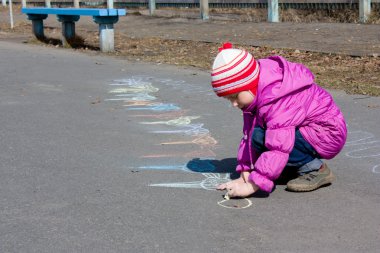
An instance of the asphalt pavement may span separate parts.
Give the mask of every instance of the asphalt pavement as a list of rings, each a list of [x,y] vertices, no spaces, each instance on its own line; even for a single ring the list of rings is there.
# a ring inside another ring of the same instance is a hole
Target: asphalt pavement
[[[258,194],[248,199],[224,201],[220,192],[214,190],[215,185],[237,175],[233,173],[237,148],[241,135],[241,114],[225,101],[216,97],[211,91],[209,73],[192,68],[133,62],[105,56],[84,54],[66,49],[53,48],[0,41],[0,140],[0,252],[377,252],[380,246],[380,118],[380,98],[357,95],[351,96],[339,91],[331,91],[348,122],[349,134],[347,143],[340,155],[328,162],[338,179],[330,186],[308,193],[294,193],[286,191],[284,184],[279,183],[272,195]]]

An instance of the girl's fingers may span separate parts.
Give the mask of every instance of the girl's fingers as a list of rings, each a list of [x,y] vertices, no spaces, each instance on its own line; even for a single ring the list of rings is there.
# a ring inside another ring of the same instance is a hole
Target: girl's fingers
[[[228,191],[227,192],[229,197],[236,197],[235,191],[232,189],[228,189]]]
[[[218,190],[225,190],[227,187],[226,183],[224,183],[219,185],[215,188]]]

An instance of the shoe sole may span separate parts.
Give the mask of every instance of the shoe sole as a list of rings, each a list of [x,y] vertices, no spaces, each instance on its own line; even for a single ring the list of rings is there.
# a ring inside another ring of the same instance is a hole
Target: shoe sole
[[[309,185],[304,187],[300,186],[290,186],[292,187],[287,186],[287,189],[291,191],[298,192],[306,192],[315,190],[325,185],[331,184],[336,178],[334,174],[330,171],[329,175],[324,178],[319,182],[313,185]]]

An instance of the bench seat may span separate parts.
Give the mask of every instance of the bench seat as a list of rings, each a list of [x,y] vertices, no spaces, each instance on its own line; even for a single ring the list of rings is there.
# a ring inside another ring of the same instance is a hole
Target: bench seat
[[[22,13],[29,14],[46,14],[65,15],[69,15],[90,16],[122,16],[126,15],[126,10],[124,9],[102,9],[80,8],[28,8],[22,8]]]

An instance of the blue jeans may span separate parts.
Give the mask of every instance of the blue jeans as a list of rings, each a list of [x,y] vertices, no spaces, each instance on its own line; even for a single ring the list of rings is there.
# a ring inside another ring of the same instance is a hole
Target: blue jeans
[[[295,143],[292,151],[289,156],[288,162],[286,166],[290,167],[294,167],[298,169],[298,173],[301,175],[314,171],[319,170],[319,169],[323,163],[320,159],[319,154],[315,150],[303,137],[299,130],[297,128],[295,136]],[[265,146],[265,130],[260,127],[255,127],[252,136],[252,146],[258,154],[260,154],[268,150]]]

